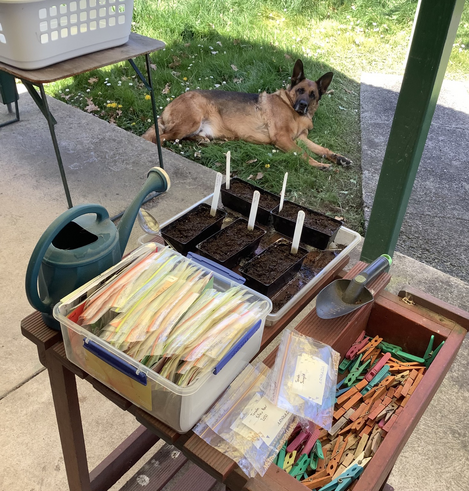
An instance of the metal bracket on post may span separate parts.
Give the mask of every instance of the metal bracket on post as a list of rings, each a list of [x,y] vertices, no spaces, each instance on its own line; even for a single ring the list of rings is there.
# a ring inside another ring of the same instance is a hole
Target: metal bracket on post
[[[150,94],[152,106],[153,119],[155,127],[158,155],[160,166],[162,168],[164,168],[161,144],[159,134],[158,122],[158,118],[156,110],[156,102],[155,100],[151,72],[150,59],[149,54],[146,54],[146,66],[147,70],[148,82],[132,59],[128,60],[131,65],[138,76],[149,92]]]
[[[403,80],[385,154],[360,260],[370,262],[385,252],[392,256],[396,245],[432,119],[464,5],[464,0],[421,0]]]
[[[20,120],[19,108],[18,101],[19,97],[17,92],[15,78],[10,74],[0,70],[0,103],[7,104],[8,113],[13,113],[12,108],[12,103],[15,102],[15,118],[1,124],[0,123],[0,128],[16,122]]]

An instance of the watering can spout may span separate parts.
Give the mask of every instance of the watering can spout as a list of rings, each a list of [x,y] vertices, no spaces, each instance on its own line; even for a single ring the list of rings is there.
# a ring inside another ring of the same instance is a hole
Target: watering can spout
[[[158,192],[163,193],[170,189],[170,179],[167,173],[162,169],[158,167],[153,167],[148,173],[147,179],[143,187],[125,212],[120,221],[118,227],[120,252],[123,254],[129,239],[131,231],[137,216],[138,211],[146,197],[153,192]]]

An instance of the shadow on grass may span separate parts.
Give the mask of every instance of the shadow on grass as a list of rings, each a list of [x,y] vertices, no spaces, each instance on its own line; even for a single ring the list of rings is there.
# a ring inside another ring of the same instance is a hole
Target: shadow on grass
[[[334,165],[330,171],[323,171],[313,168],[297,155],[283,153],[270,146],[236,142],[215,143],[205,146],[191,142],[167,143],[166,148],[211,168],[224,172],[225,153],[230,149],[233,174],[245,179],[250,179],[266,189],[278,193],[281,189],[284,173],[289,172],[287,198],[344,220],[346,227],[362,232],[363,226],[360,161],[359,84],[334,67],[294,50],[286,51],[267,43],[259,44],[223,36],[212,30],[197,31],[185,26],[180,35],[180,41],[168,44],[164,50],[151,54],[153,84],[159,113],[174,98],[187,90],[202,89],[216,89],[257,93],[265,91],[271,93],[288,85],[296,58],[302,58],[307,78],[315,80],[328,71],[335,73],[327,95],[323,97],[313,121],[314,127],[309,136],[314,142],[351,158],[355,165],[347,169]],[[138,135],[142,134],[151,124],[151,103],[144,96],[148,94],[127,62],[77,76],[53,87],[52,92],[57,98],[74,105]],[[146,73],[144,56],[135,61],[142,72]],[[90,101],[100,109],[89,111]]]

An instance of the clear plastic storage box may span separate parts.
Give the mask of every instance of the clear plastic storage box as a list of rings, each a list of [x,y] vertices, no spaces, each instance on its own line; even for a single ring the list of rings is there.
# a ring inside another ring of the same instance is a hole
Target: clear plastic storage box
[[[180,433],[189,431],[212,404],[257,353],[260,348],[266,318],[272,307],[271,301],[266,297],[246,287],[240,287],[252,295],[254,301],[263,301],[262,313],[255,323],[220,362],[214,370],[187,387],[180,387],[150,369],[75,323],[69,316],[93,291],[122,266],[122,262],[61,300],[54,308],[54,317],[60,322],[67,358],[95,378]],[[223,291],[237,285],[236,275],[229,271],[225,272],[231,276],[225,276],[197,263],[198,268],[213,272],[214,288]],[[151,243],[139,248],[122,261],[127,261],[151,247],[163,248],[162,245]]]
[[[133,0],[20,0],[0,0],[0,61],[21,69],[37,69],[75,57],[126,43],[130,34],[133,8]]]

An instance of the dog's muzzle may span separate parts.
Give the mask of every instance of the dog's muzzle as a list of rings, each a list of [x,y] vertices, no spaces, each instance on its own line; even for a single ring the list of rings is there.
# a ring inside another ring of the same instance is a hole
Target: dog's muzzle
[[[308,104],[307,102],[303,100],[300,100],[296,102],[294,106],[294,110],[300,114],[304,115],[307,113],[308,109]]]

